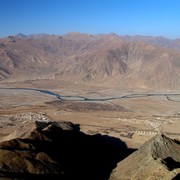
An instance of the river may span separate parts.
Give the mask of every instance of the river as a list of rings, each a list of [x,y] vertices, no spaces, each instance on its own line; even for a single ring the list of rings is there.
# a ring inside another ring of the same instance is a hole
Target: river
[[[158,97],[162,96],[166,97],[167,100],[176,102],[180,102],[180,100],[175,100],[170,97],[173,96],[179,96],[180,98],[180,94],[176,93],[138,93],[132,94],[121,96],[113,97],[95,98],[89,98],[81,96],[70,96],[72,95],[67,96],[63,96],[61,95],[48,90],[37,89],[33,88],[0,88],[0,89],[5,90],[17,90],[22,91],[20,90],[30,91],[34,91],[49,95],[54,96],[58,99],[60,100],[73,101],[105,101],[121,99],[130,98],[138,98],[151,97],[155,96]]]

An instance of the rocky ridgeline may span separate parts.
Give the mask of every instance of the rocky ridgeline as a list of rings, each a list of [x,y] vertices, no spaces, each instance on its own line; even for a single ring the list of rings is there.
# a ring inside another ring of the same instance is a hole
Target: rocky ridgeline
[[[26,123],[20,123],[20,126],[15,123],[17,127],[11,132],[5,140],[0,142],[0,179],[44,179],[62,179],[66,180],[70,179],[87,180],[103,180],[108,179],[112,169],[116,167],[117,162],[126,157],[130,152],[125,143],[116,138],[105,136],[98,134],[90,136],[81,132],[79,126],[70,122],[35,121],[29,121]],[[34,113],[34,115],[37,119],[40,116]]]
[[[148,179],[161,179],[172,180],[179,179],[180,175],[180,141],[174,139],[170,139],[170,138],[162,134],[158,134],[152,138],[144,144],[135,152],[122,161],[118,163],[117,167],[114,169],[111,175],[110,180],[116,180],[129,179],[133,180]]]

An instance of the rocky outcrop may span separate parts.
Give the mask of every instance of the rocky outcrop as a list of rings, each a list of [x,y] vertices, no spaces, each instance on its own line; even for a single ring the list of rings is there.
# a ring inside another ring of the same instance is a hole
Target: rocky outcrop
[[[147,142],[138,150],[122,161],[118,163],[118,165],[113,171],[111,175],[110,180],[114,180],[129,179],[133,180],[144,179],[163,179],[170,180],[179,176],[180,174],[180,142],[176,140],[171,139],[166,136],[162,134],[158,134]]]
[[[124,158],[129,153],[125,144],[118,139],[112,137],[99,135],[92,135],[94,136],[87,135],[79,131],[79,126],[68,122],[59,122],[61,123],[46,121],[38,121],[34,122],[27,122],[21,125],[21,129],[18,129],[15,133],[13,132],[8,136],[12,138],[6,141],[0,142],[0,178],[19,179],[45,178],[62,179],[75,179],[104,180],[108,178],[113,168],[116,166],[117,162]],[[21,132],[19,137],[17,137],[18,131]]]

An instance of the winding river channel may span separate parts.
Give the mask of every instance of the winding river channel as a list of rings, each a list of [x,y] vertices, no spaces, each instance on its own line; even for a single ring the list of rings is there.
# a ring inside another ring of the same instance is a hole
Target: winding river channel
[[[51,91],[38,89],[32,88],[0,88],[0,89],[5,90],[17,90],[22,91],[20,90],[27,91],[34,91],[49,95],[54,96],[58,99],[60,100],[73,101],[105,101],[121,99],[130,98],[138,98],[151,97],[155,96],[158,97],[163,96],[167,98],[167,100],[176,102],[180,102],[180,93],[137,93],[121,96],[113,97],[95,98],[89,98],[81,96],[70,96],[72,95],[67,96],[63,96],[59,94],[55,93]],[[170,96],[177,97],[178,100],[172,99],[172,97]]]

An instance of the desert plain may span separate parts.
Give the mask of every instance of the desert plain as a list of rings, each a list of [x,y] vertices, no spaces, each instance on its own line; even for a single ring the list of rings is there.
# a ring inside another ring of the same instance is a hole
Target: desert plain
[[[66,81],[50,80],[29,80],[31,81],[17,82],[1,82],[0,87],[0,92],[1,96],[0,103],[0,110],[1,122],[5,123],[0,127],[8,126],[12,126],[11,119],[19,114],[37,114],[48,117],[58,122],[65,121],[69,121],[75,124],[79,124],[82,132],[92,135],[97,133],[114,137],[119,138],[127,144],[127,147],[135,149],[139,148],[141,145],[154,136],[159,133],[163,133],[178,140],[180,136],[180,120],[179,122],[180,114],[180,91],[167,90],[163,91],[147,90],[130,90],[107,87],[89,85],[75,82],[70,84]],[[46,90],[60,95],[63,99],[59,99],[54,95],[36,91],[37,90]],[[4,128],[8,129],[1,132],[2,137],[11,132],[5,132],[12,128]],[[3,117],[6,117],[6,121],[3,122]],[[78,96],[89,99],[85,100]]]

